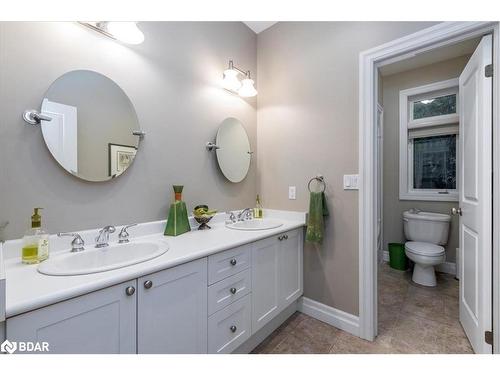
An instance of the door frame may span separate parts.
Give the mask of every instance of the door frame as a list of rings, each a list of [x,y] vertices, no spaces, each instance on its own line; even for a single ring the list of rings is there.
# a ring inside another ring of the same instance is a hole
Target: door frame
[[[377,332],[377,261],[376,214],[377,194],[376,177],[377,165],[375,152],[377,103],[378,67],[384,65],[413,57],[415,53],[434,49],[489,33],[493,34],[494,53],[493,58],[495,72],[493,78],[493,183],[493,225],[500,223],[500,100],[499,51],[500,47],[499,22],[444,22],[359,53],[359,171],[360,179],[359,202],[359,337],[373,341]],[[500,343],[500,233],[493,231],[493,321],[494,343]],[[495,354],[500,352],[499,344],[493,346]]]
[[[383,222],[383,203],[384,201],[382,192],[383,190],[383,162],[384,158],[383,156],[384,126],[384,109],[383,107],[377,99],[376,108],[377,122],[376,126],[379,126],[378,122],[380,122],[380,129],[377,129],[377,150],[376,148],[377,156],[377,161],[381,167],[377,169],[378,176],[377,185],[381,189],[377,193],[377,209],[380,210],[381,221],[379,230],[377,227],[377,232],[380,231],[380,241],[382,248],[378,250],[378,244],[377,247],[377,264],[383,259],[383,251],[384,238],[383,231],[384,227]],[[377,219],[377,226],[378,224],[378,217]]]

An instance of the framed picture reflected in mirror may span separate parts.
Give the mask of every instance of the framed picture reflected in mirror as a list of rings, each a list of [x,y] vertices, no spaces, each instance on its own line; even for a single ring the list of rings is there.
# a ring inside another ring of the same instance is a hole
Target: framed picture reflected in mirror
[[[137,152],[137,148],[133,146],[120,144],[108,143],[109,165],[109,176],[113,178],[118,176],[126,170],[132,163]]]

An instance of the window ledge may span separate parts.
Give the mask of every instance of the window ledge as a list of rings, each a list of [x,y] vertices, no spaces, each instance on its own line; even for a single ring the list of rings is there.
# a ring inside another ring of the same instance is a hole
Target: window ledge
[[[399,193],[399,200],[422,201],[434,201],[453,202],[457,202],[459,199],[457,192],[446,194],[438,194],[434,193],[430,194],[422,193]]]

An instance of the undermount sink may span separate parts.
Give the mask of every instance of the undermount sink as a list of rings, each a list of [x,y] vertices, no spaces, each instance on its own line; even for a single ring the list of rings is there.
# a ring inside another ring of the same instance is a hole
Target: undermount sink
[[[88,248],[82,252],[74,253],[69,252],[62,255],[57,255],[38,265],[38,271],[43,274],[57,276],[83,275],[107,271],[116,269],[147,261],[162,255],[168,251],[169,247],[167,241],[158,240],[156,241],[149,241],[131,242],[123,244],[114,244],[104,248]]]
[[[283,223],[279,221],[271,219],[252,219],[254,220],[240,221],[234,223],[226,224],[226,227],[230,229],[241,230],[253,231],[260,230],[265,230],[277,228],[283,225]]]

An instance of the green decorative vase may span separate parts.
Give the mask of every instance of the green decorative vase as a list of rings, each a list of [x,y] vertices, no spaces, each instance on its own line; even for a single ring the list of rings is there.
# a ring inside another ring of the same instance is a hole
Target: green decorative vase
[[[176,236],[190,231],[190,227],[188,217],[186,205],[182,200],[182,195],[183,185],[173,185],[175,196],[175,201],[171,204],[170,208],[166,227],[164,235],[169,236]]]

